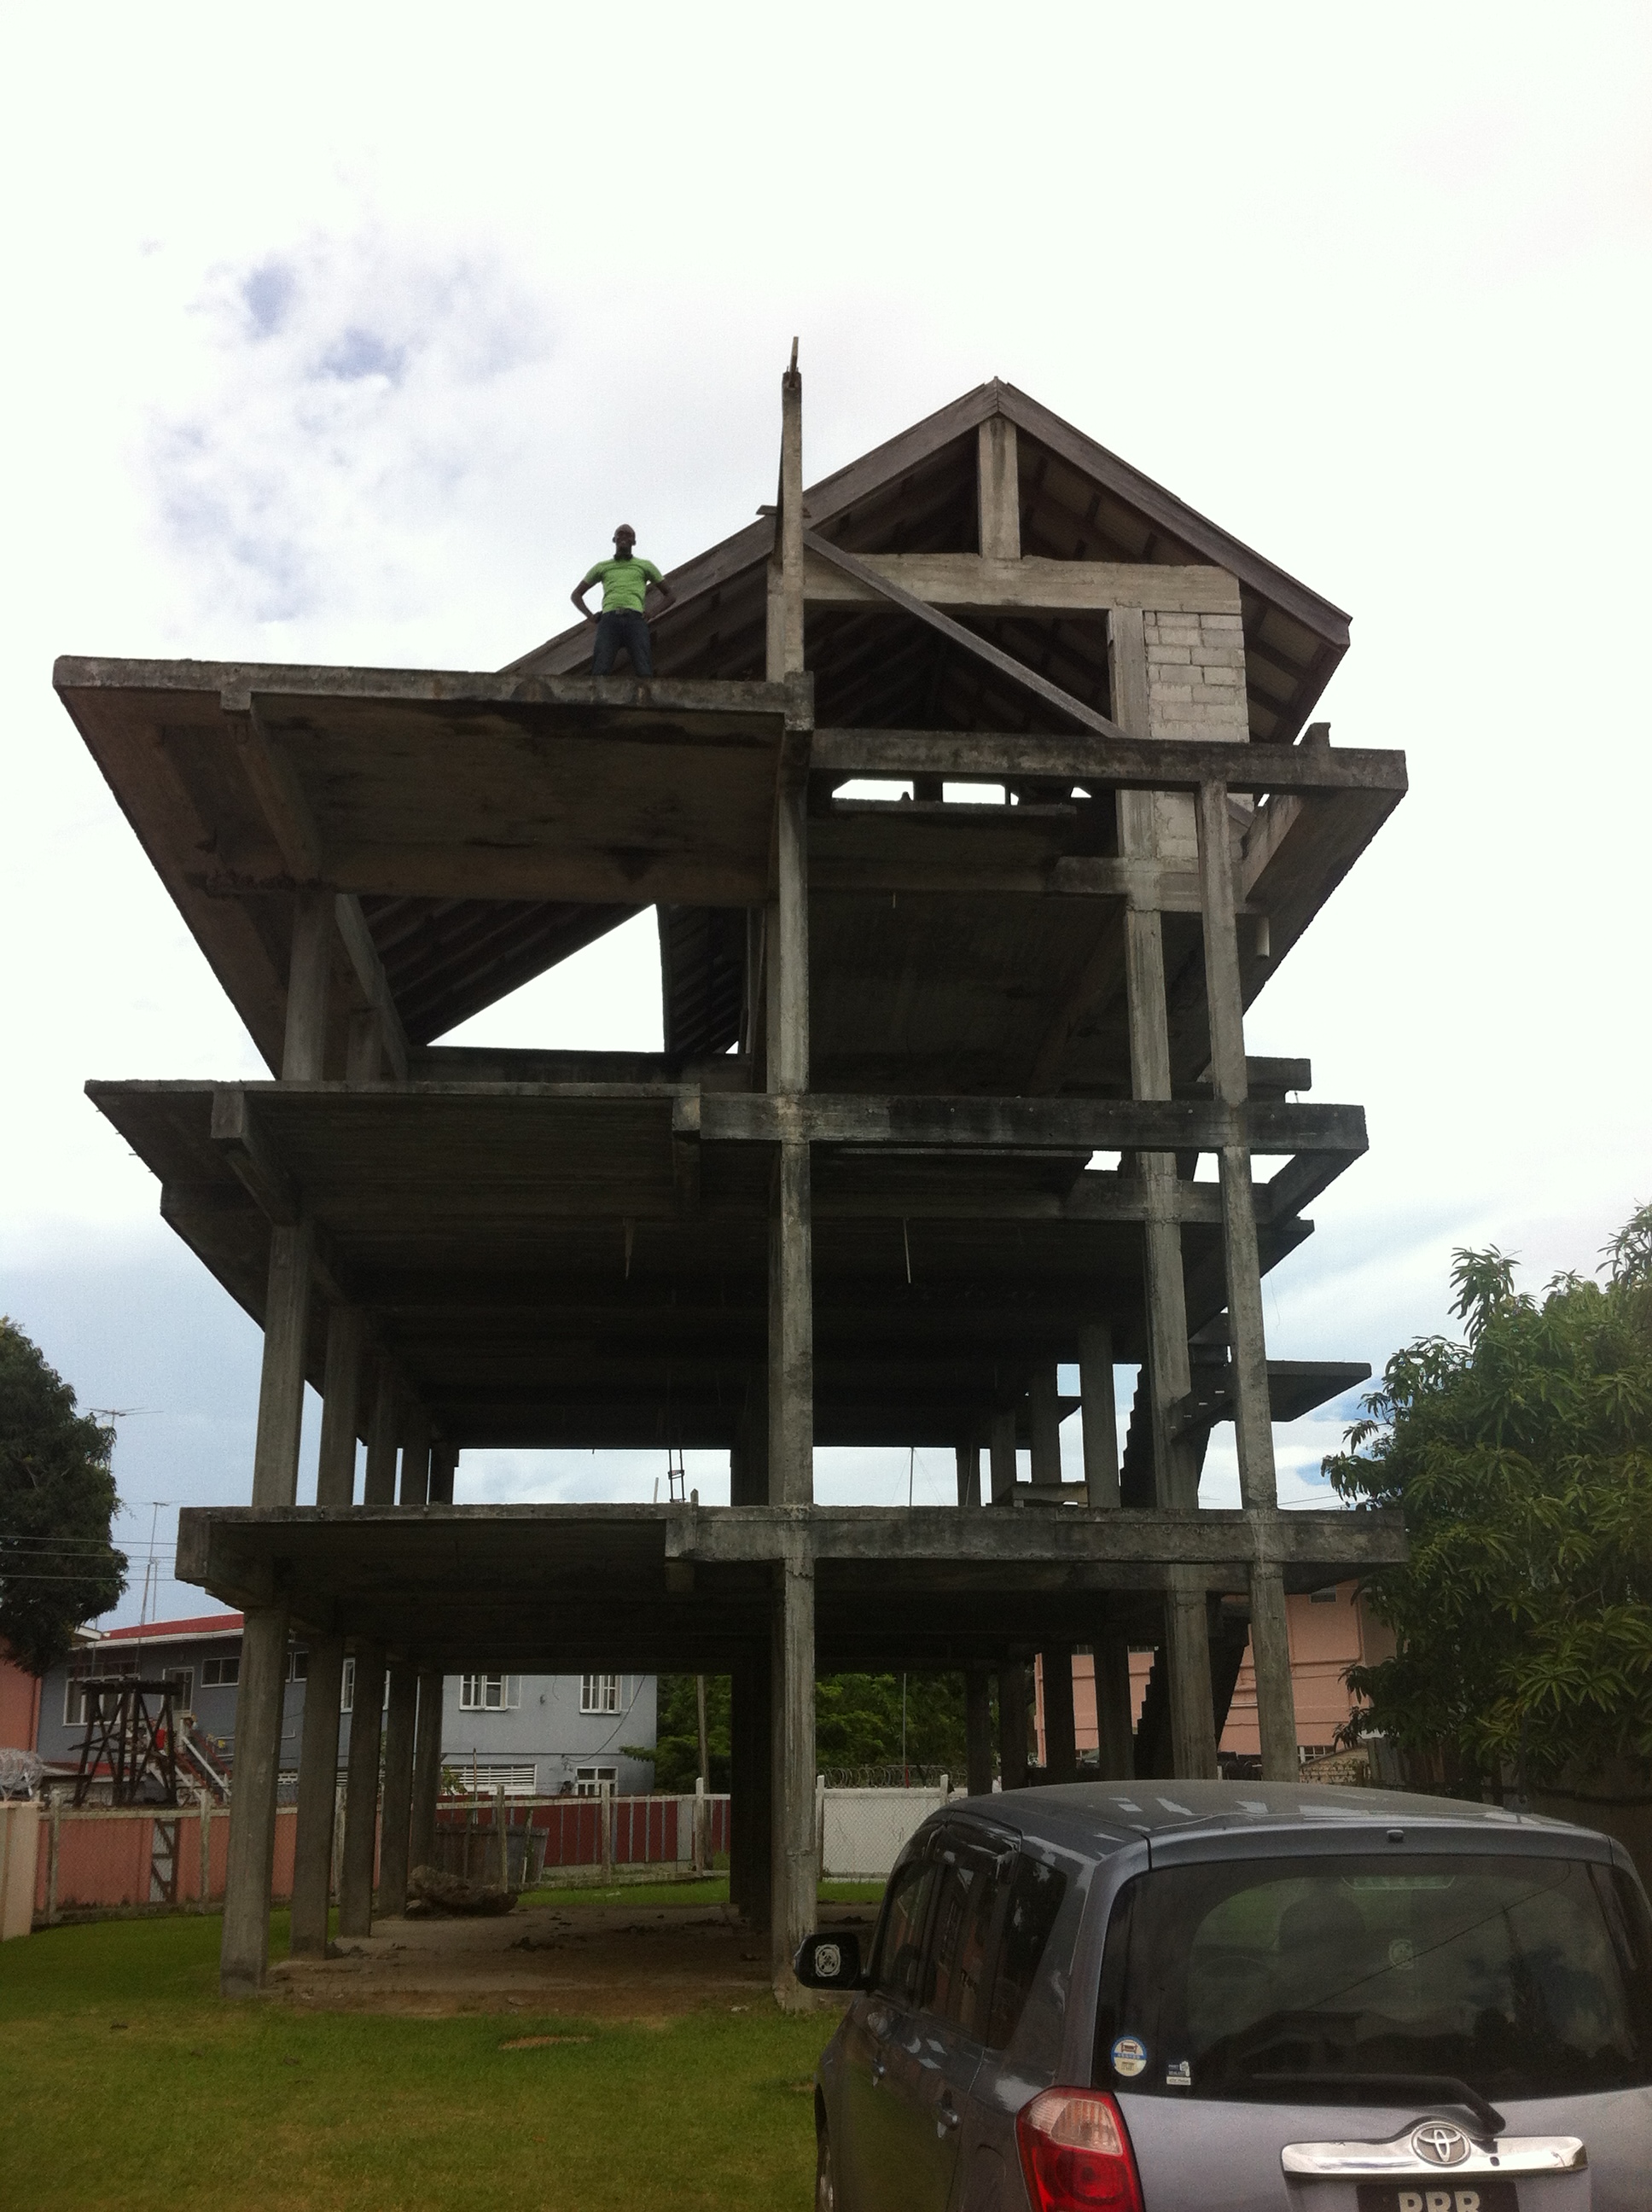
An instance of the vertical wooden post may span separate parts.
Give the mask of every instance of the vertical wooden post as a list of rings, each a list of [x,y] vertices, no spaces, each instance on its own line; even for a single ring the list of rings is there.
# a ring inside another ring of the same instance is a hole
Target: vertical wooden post
[[[1072,1649],[1064,1644],[1045,1645],[1041,1654],[1045,1744],[1044,1779],[1050,1784],[1067,1784],[1077,1779],[1077,1754]]]
[[[343,1636],[329,1635],[309,1638],[300,1762],[289,1948],[294,1956],[325,1954],[337,1778],[341,1688],[345,1653]]]
[[[742,1660],[732,1679],[731,1899],[753,1933],[767,1933],[771,1926],[773,1764],[771,1700],[772,1639],[768,1640]]]
[[[410,1870],[434,1863],[437,1805],[440,1792],[441,1746],[445,1685],[443,1674],[433,1668],[420,1668],[417,1676],[417,1713],[412,1782],[412,1800],[409,1851]]]
[[[1091,1510],[1117,1507],[1121,1503],[1119,1456],[1111,1326],[1106,1320],[1096,1319],[1081,1324],[1078,1334],[1079,1369],[1084,1461],[1088,1505]]]
[[[1042,1364],[1034,1375],[1030,1394],[1031,1478],[1034,1484],[1059,1486],[1062,1480],[1060,1425],[1060,1421],[1058,1369],[1053,1363]]]
[[[1016,426],[1005,416],[994,415],[981,424],[978,433],[978,516],[980,551],[984,559],[1017,562],[1021,557],[1017,437]]]
[[[978,1509],[981,1504],[981,1458],[979,1441],[960,1443],[956,1448],[957,1502],[960,1509]]]
[[[1093,1647],[1098,1739],[1098,1765],[1101,1779],[1129,1780],[1134,1778],[1133,1700],[1127,1637],[1111,1627],[1103,1629]]]
[[[1027,1720],[1027,1689],[1025,1668],[1020,1662],[1006,1662],[999,1668],[999,1762],[1001,1787],[1005,1791],[1026,1786],[1028,1763]]]
[[[195,1909],[203,1914],[209,1911],[211,1875],[211,1825],[213,1814],[213,1801],[210,1792],[203,1788],[199,1795],[197,1891]]]
[[[417,1670],[410,1662],[398,1660],[389,1666],[389,1700],[385,1725],[380,1852],[379,1911],[381,1915],[401,1916],[406,1908],[417,1698]]]
[[[1017,1425],[1014,1410],[1005,1409],[993,1413],[990,1432],[989,1462],[991,1499],[995,1504],[1012,1498],[1017,1480]]]
[[[377,1362],[372,1411],[368,1431],[362,1502],[365,1505],[390,1504],[395,1502],[400,1416],[400,1389],[393,1364],[383,1357]]]
[[[1235,1125],[1219,1155],[1236,1440],[1242,1501],[1251,1521],[1254,1552],[1251,1576],[1252,1642],[1264,1778],[1291,1779],[1297,1772],[1297,1734],[1283,1577],[1271,1541],[1277,1506],[1277,1482],[1250,1154],[1243,1116],[1248,1097],[1242,991],[1226,787],[1209,781],[1198,790],[1197,809],[1206,992],[1213,1089]]]
[[[235,1765],[221,1951],[220,1993],[238,1997],[255,1994],[264,1983],[267,1957],[282,1721],[287,1659],[288,1623],[285,1604],[276,1603],[245,1610],[236,1715]]]
[[[776,2001],[784,2011],[810,2010],[814,2002],[792,1973],[792,1957],[815,1923],[817,1899],[817,1856],[815,1812],[815,1580],[812,1547],[806,1529],[790,1530],[777,1571],[773,1613],[772,1706],[772,1981]]]
[[[347,1507],[353,1503],[357,1439],[361,1416],[361,1389],[365,1344],[365,1318],[359,1307],[336,1304],[329,1313],[322,1422],[318,1464],[317,1501],[318,1507]]]
[[[380,1749],[386,1664],[383,1646],[357,1638],[355,1650],[355,1682],[348,1760],[345,1825],[339,1880],[338,1925],[340,1936],[366,1936],[371,1932],[374,1883],[377,1844]]]
[[[993,1760],[990,1679],[987,1669],[976,1666],[965,1670],[966,1722],[966,1774],[968,1790],[972,1796],[990,1795],[992,1790]]]
[[[295,893],[288,975],[281,1079],[288,1082],[314,1082],[323,1079],[328,1024],[335,898],[332,893],[306,888]]]

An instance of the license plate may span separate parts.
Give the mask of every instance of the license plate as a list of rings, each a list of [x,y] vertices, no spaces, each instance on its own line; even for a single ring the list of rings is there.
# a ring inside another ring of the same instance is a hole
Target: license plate
[[[1357,2212],[1518,2212],[1517,2191],[1514,2182],[1502,2178],[1477,2177],[1458,2180],[1420,2181],[1393,2185],[1360,2184],[1357,2189]]]

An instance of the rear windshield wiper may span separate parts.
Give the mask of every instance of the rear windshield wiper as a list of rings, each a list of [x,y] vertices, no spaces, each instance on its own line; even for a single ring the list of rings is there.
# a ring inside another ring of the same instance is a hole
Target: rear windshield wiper
[[[1453,2106],[1470,2117],[1476,2134],[1492,2140],[1507,2127],[1506,2118],[1482,2095],[1461,2079],[1442,2075],[1305,2072],[1288,2074],[1229,2075],[1222,2086],[1247,2096],[1273,2101],[1366,2103],[1400,2108],[1413,2106]]]

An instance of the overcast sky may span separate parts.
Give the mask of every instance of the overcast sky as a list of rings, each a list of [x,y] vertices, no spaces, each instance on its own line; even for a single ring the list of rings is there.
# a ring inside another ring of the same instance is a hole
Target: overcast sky
[[[1319,1233],[1267,1285],[1273,1350],[1372,1362],[1445,1321],[1451,1248],[1491,1241],[1521,1255],[1528,1285],[1580,1267],[1652,1184],[1648,1153],[1649,550],[1648,316],[1652,19],[1644,7],[1048,7],[1021,19],[967,4],[599,10],[324,7],[14,11],[8,27],[6,476],[0,891],[6,994],[0,1301],[94,1407],[123,1408],[117,1469],[141,1569],[155,1501],[244,1503],[250,1482],[257,1333],[158,1220],[154,1181],[80,1095],[86,1078],[264,1073],[50,690],[54,654],[184,655],[493,668],[564,625],[567,593],[624,514],[666,568],[745,522],[774,481],[779,371],[796,331],[805,375],[805,475],[819,477],[990,375],[1011,380],[1352,613],[1354,647],[1322,702],[1337,742],[1406,749],[1412,793],[1253,1012],[1251,1048],[1313,1057],[1315,1098],[1365,1103],[1373,1151],[1314,1207]],[[459,1034],[547,1044],[658,1044],[657,969],[647,923],[623,933]],[[460,1496],[648,1496],[663,1462],[467,1460]],[[822,1455],[822,1494],[882,1500],[951,1494],[950,1455]],[[1280,1434],[1285,1495],[1303,1500],[1347,1406]],[[1230,1494],[1231,1450],[1218,1444],[1205,1496]],[[150,1612],[202,1602],[168,1582]]]

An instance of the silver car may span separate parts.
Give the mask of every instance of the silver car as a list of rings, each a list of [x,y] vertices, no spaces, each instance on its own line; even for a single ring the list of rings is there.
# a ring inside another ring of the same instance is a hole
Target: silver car
[[[919,1829],[892,1872],[868,1952],[854,1930],[818,1932],[797,1954],[801,1980],[852,1997],[817,2071],[817,2212],[1645,2212],[1652,2204],[1652,1913],[1622,1846],[1584,1828],[1457,1801],[1323,1786],[1169,1782],[1077,1785],[956,1801]]]

